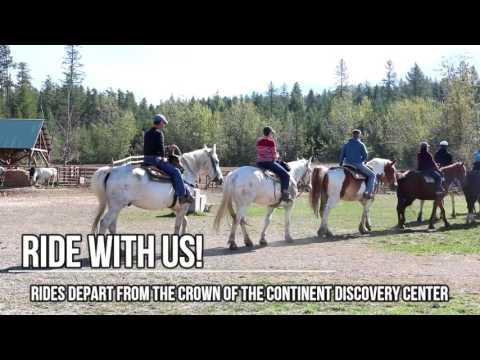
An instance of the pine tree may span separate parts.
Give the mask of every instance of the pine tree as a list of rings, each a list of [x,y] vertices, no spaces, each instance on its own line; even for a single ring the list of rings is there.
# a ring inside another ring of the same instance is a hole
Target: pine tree
[[[65,48],[65,56],[63,62],[65,79],[64,80],[63,87],[66,99],[65,115],[60,117],[57,123],[60,127],[62,131],[64,139],[64,144],[63,148],[62,159],[65,164],[73,160],[76,146],[75,139],[75,133],[79,127],[80,111],[78,101],[77,103],[79,93],[78,89],[85,75],[81,69],[84,65],[80,63],[81,57],[79,50],[81,46],[75,45],[67,45]]]
[[[397,76],[396,71],[395,73],[393,62],[390,60],[388,60],[385,67],[386,69],[386,75],[385,79],[382,80],[385,88],[385,97],[387,102],[392,102],[390,101],[394,100],[396,86]]]
[[[11,79],[11,70],[15,68],[15,64],[11,55],[9,45],[0,45],[0,102],[2,103],[0,107],[7,117],[12,116],[13,110],[11,87],[14,85]]]
[[[336,70],[337,82],[338,88],[337,86],[337,91],[340,97],[343,97],[344,93],[346,90],[348,83],[348,77],[349,79],[348,71],[345,60],[342,58],[337,66]]]
[[[409,91],[409,95],[416,97],[421,97],[425,96],[427,83],[426,79],[420,67],[415,63],[414,65],[406,75],[406,79],[408,83]]]
[[[37,95],[33,88],[31,84],[31,79],[30,72],[26,63],[24,62],[18,63],[17,83],[15,89],[15,94],[13,103],[14,105],[14,116],[18,118],[37,118]]]

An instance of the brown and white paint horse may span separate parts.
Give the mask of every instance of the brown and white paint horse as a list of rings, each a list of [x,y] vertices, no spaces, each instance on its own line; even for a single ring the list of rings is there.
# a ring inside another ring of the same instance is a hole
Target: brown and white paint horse
[[[371,229],[371,225],[369,217],[369,211],[374,199],[369,200],[362,198],[366,187],[365,180],[361,180],[355,179],[349,171],[339,167],[329,169],[325,167],[321,166],[314,169],[312,176],[312,190],[310,194],[310,202],[316,216],[321,216],[321,225],[317,233],[320,238],[324,235],[330,237],[332,234],[328,227],[328,216],[330,211],[340,200],[349,201],[360,201],[363,207],[363,211],[359,229],[362,234],[368,233]],[[396,187],[397,183],[395,164],[395,160],[391,161],[386,159],[375,158],[365,164],[372,169],[376,176],[383,184]]]

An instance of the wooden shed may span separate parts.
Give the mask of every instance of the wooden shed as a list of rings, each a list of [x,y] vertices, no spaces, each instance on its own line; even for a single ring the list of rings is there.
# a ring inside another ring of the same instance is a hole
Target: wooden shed
[[[22,161],[26,161],[29,167],[33,163],[36,167],[43,162],[48,168],[50,160],[50,155],[52,148],[52,141],[48,133],[43,119],[0,119],[0,162],[10,166],[18,164]]]

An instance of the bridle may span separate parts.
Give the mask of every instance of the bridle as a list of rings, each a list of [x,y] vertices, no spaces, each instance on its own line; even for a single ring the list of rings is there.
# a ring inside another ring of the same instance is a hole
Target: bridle
[[[215,161],[213,158],[212,152],[210,152],[206,150],[207,153],[211,163],[212,168],[215,173],[217,172],[216,170],[216,166]],[[215,182],[218,183],[220,179],[219,178],[217,173],[215,176],[216,177],[211,180],[209,180],[207,184],[207,189],[211,182]]]
[[[303,175],[297,183],[298,193],[296,198],[298,198],[305,190],[308,186],[309,185],[305,183],[307,175],[310,173],[311,173],[312,169],[307,164],[306,169],[306,170]]]

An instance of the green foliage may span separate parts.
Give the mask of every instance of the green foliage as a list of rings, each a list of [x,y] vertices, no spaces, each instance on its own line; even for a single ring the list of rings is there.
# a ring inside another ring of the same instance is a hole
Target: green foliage
[[[170,99],[154,106],[142,98],[138,103],[134,93],[118,89],[98,90],[81,86],[84,75],[79,46],[66,45],[63,63],[65,79],[58,85],[49,76],[38,91],[31,84],[27,63],[14,64],[7,45],[0,45],[0,117],[43,117],[53,140],[53,162],[76,163],[102,163],[128,155],[142,153],[144,131],[150,127],[152,115],[163,112],[170,121],[165,131],[167,144],[177,144],[184,153],[216,142],[222,164],[227,167],[255,163],[255,142],[264,126],[271,125],[276,130],[279,154],[287,161],[315,155],[323,162],[336,162],[342,145],[350,136],[352,128],[357,127],[363,131],[370,158],[375,156],[398,159],[402,167],[413,167],[419,142],[427,139],[434,147],[442,139],[448,140],[455,159],[470,162],[473,151],[480,147],[480,90],[477,71],[464,59],[443,62],[443,78],[439,81],[433,81],[424,75],[418,64],[414,64],[404,79],[397,79],[392,60],[386,63],[384,80],[378,84],[348,85],[349,74],[346,63],[342,58],[336,69],[336,83],[331,89],[316,94],[313,90],[303,93],[299,83],[294,83],[291,89],[285,84],[276,87],[271,81],[263,93],[254,92],[247,96],[222,97],[218,93],[211,97],[198,99]],[[16,65],[17,81],[13,83],[11,78]]]

